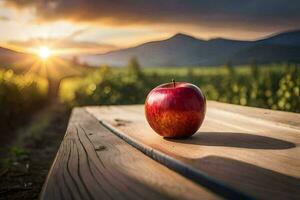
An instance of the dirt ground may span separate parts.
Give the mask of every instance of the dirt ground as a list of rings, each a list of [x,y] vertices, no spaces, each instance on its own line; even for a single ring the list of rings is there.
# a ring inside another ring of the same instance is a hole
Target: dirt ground
[[[63,105],[53,105],[50,107],[46,108],[35,114],[30,123],[23,127],[18,129],[15,137],[10,142],[10,144],[3,148],[4,144],[0,141],[1,147],[0,159],[1,163],[0,172],[0,200],[5,199],[38,199],[41,190],[44,182],[55,156],[59,146],[65,133],[70,112]]]

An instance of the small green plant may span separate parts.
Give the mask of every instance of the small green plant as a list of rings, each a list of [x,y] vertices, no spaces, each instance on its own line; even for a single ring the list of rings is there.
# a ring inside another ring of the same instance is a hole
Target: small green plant
[[[1,164],[1,168],[0,166],[1,171],[3,171],[9,169],[13,166],[14,163],[18,163],[21,160],[28,156],[28,152],[22,147],[18,145],[12,145],[8,150],[8,155],[0,160]]]
[[[17,146],[12,146],[9,151],[11,155],[12,156],[17,158],[21,156],[26,155],[28,153],[23,147]]]

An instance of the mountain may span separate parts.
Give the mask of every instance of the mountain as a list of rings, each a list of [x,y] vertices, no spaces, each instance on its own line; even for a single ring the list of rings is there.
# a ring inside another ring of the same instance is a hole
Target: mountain
[[[16,62],[17,63],[24,63],[24,61],[26,58],[27,60],[30,55],[25,53],[18,52],[13,50],[1,47],[0,48],[0,68],[14,68]]]
[[[15,51],[13,51],[13,50],[1,47],[0,48],[0,61],[3,63],[10,62],[16,58],[18,58],[24,56],[26,55],[23,53],[22,53]]]
[[[262,44],[278,45],[295,46],[300,46],[300,30],[296,30],[294,31],[286,32],[274,35],[264,39],[258,40],[257,43]]]
[[[266,63],[290,61],[300,62],[300,30],[296,31],[285,32],[262,39],[254,41],[244,41],[219,38],[208,40],[199,39],[185,34],[179,33],[168,39],[159,41],[155,41],[142,44],[135,47],[109,52],[104,54],[86,55],[80,57],[81,61],[94,65],[107,64],[117,66],[123,66],[127,64],[128,60],[132,57],[137,57],[142,66],[181,66],[210,65],[221,65],[229,61],[234,64],[248,64],[254,61],[254,60],[259,63]]]

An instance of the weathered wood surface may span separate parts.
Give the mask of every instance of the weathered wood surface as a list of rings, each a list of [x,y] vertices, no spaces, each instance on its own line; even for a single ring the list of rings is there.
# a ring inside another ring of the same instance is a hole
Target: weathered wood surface
[[[53,200],[66,199],[167,199],[220,199],[220,197],[212,193],[199,185],[156,162],[122,140],[100,124],[96,119],[89,114],[82,108],[78,108],[73,111],[68,127],[67,131],[48,176],[39,199],[49,199]]]
[[[148,125],[144,116],[144,109],[143,105],[131,106],[111,106],[91,107],[85,108],[103,124],[131,144],[155,159],[170,167],[191,179],[212,189],[217,192],[222,192],[218,189],[213,188],[225,186],[225,191],[233,189],[236,191],[241,191],[249,196],[261,199],[300,199],[300,115],[298,114],[232,105],[214,102],[208,102],[207,113],[203,124],[198,133],[188,139],[176,140],[171,140],[165,139],[157,135]],[[216,181],[221,184],[211,186],[211,182]],[[213,178],[207,182],[202,180],[207,178]],[[182,164],[183,168],[177,167]]]

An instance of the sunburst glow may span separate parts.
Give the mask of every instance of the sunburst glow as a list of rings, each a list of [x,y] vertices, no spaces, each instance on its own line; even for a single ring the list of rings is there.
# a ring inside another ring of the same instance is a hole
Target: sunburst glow
[[[52,54],[51,48],[50,50],[47,46],[43,46],[39,48],[38,51],[38,56],[43,60],[45,60],[49,58]]]

